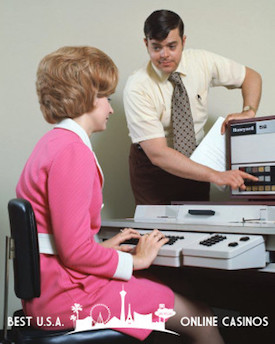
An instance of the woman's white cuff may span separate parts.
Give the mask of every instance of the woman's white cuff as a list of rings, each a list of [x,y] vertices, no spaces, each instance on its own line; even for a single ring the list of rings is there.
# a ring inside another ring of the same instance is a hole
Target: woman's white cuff
[[[130,279],[132,275],[133,269],[133,258],[131,254],[125,252],[119,251],[117,251],[118,255],[118,263],[116,271],[113,277],[113,278],[118,279],[126,280],[126,281]]]

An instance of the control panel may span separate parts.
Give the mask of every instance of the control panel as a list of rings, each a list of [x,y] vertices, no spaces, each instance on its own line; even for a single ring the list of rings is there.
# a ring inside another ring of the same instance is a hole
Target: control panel
[[[275,142],[275,119],[274,115],[269,117],[261,117],[243,120],[236,120],[229,123],[227,134],[227,151],[228,155],[227,159],[229,169],[238,169],[258,177],[259,180],[255,182],[249,180],[245,180],[246,190],[232,190],[232,196],[235,197],[251,199],[275,199],[275,152],[274,148]]]

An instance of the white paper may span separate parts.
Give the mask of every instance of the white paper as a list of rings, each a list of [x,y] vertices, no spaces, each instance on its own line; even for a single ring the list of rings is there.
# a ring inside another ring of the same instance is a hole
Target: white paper
[[[221,135],[221,126],[224,120],[224,117],[219,117],[197,148],[195,150],[191,156],[190,159],[196,162],[216,170],[222,172],[226,170],[226,144],[225,135]]]

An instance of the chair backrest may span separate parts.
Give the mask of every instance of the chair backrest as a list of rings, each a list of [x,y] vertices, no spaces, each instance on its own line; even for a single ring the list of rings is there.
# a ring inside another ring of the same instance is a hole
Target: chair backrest
[[[14,288],[16,296],[21,299],[26,300],[41,296],[40,295],[40,260],[38,242],[37,230],[35,216],[31,204],[26,200],[17,198],[19,199],[12,199],[8,204],[8,209],[10,222],[11,234],[14,244],[14,248],[15,256],[13,260],[14,276]]]

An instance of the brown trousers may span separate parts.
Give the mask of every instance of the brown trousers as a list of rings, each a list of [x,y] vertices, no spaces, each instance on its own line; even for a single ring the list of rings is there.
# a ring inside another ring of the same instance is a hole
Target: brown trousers
[[[152,164],[151,162],[139,145],[131,144],[129,159],[130,180],[135,199],[136,204],[154,205],[169,204],[174,201],[209,201],[210,184],[205,182],[199,182],[175,176]]]

